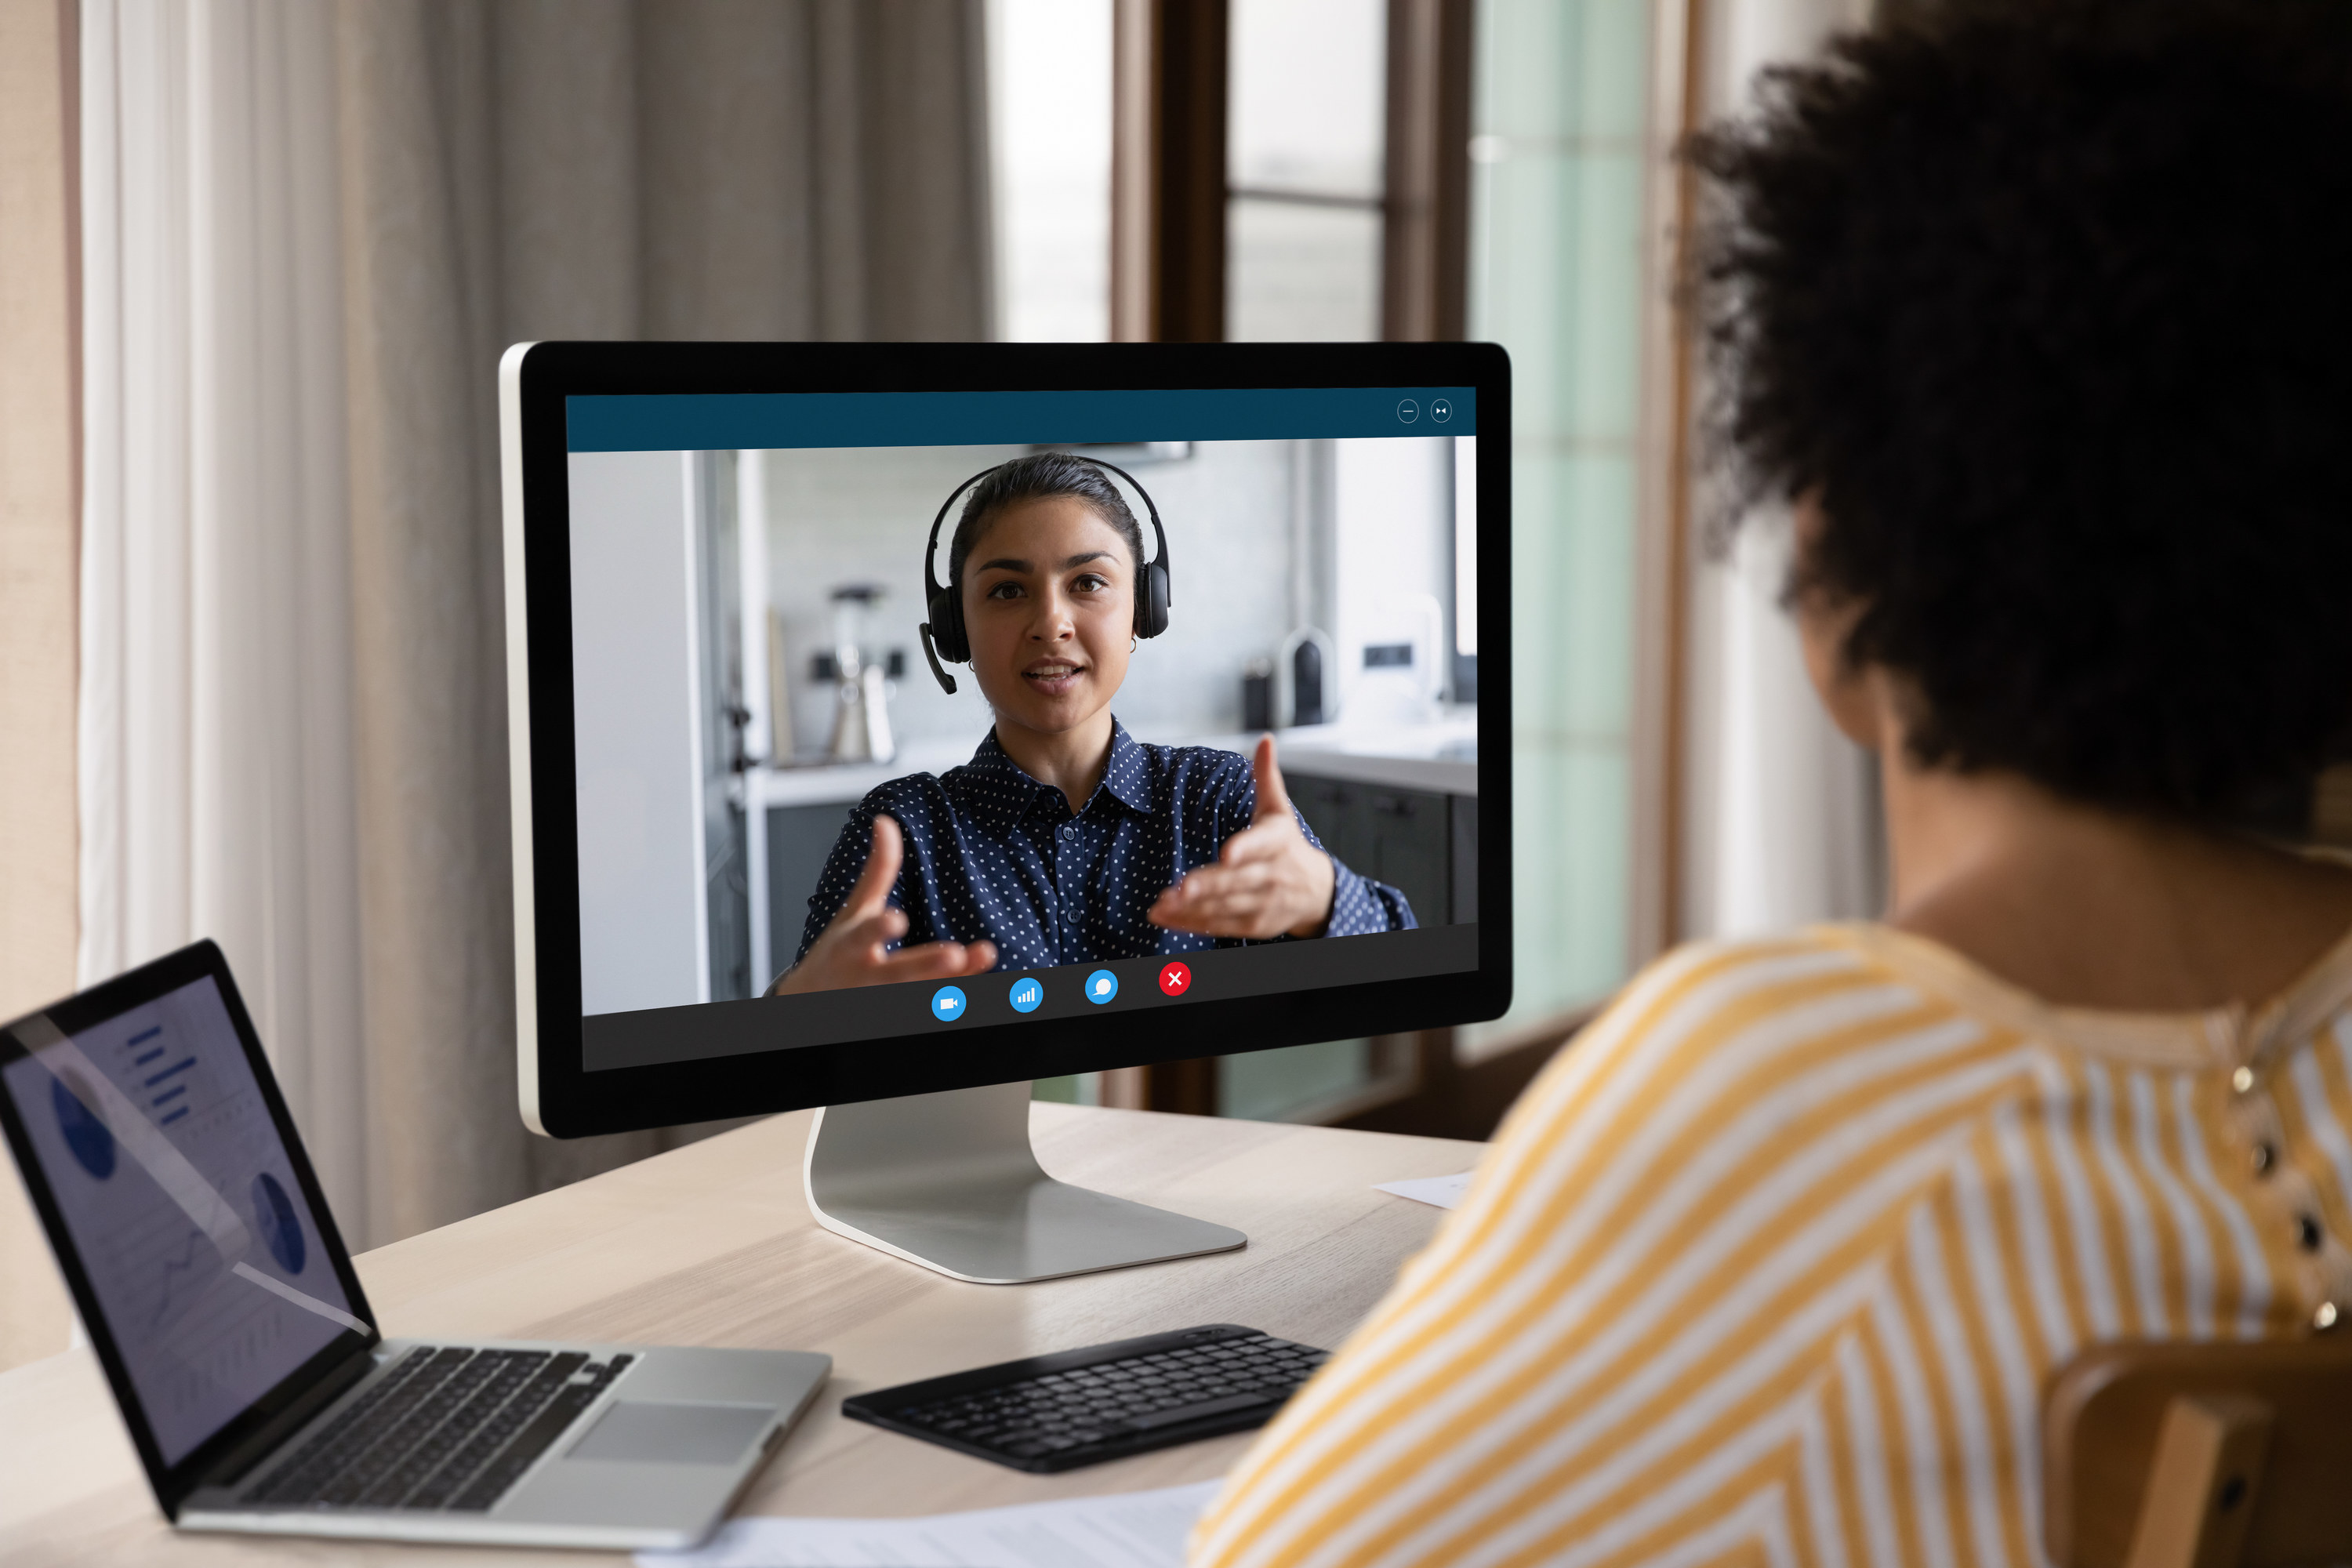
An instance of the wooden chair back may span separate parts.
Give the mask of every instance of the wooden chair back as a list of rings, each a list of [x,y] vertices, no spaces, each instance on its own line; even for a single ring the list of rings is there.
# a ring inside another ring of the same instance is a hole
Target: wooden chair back
[[[2058,1371],[2043,1405],[2044,1545],[2057,1568],[2298,1568],[2304,1564],[2352,1563],[2352,1333],[2286,1343],[2116,1343],[2087,1349]]]

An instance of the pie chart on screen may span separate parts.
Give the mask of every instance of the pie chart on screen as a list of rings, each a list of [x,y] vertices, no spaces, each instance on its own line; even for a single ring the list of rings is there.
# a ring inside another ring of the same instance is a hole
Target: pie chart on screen
[[[103,1181],[110,1176],[116,1165],[116,1142],[110,1131],[91,1108],[97,1096],[78,1074],[68,1072],[52,1081],[52,1103],[65,1142],[73,1158],[93,1179]]]
[[[254,1179],[251,1197],[259,1230],[274,1260],[289,1275],[300,1274],[307,1259],[306,1247],[298,1215],[284,1188],[272,1174],[264,1171]]]

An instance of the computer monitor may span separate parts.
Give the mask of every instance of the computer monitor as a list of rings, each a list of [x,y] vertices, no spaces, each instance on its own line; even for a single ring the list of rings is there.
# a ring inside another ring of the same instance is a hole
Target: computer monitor
[[[805,1171],[813,1208],[830,1227],[967,1279],[1026,1279],[1241,1245],[1238,1232],[1051,1182],[1028,1151],[1030,1079],[1491,1019],[1510,991],[1509,364],[1493,345],[908,345],[536,343],[508,351],[501,379],[520,1104],[530,1125],[559,1137],[822,1106]],[[1274,810],[1256,742],[1268,731],[1293,813]]]

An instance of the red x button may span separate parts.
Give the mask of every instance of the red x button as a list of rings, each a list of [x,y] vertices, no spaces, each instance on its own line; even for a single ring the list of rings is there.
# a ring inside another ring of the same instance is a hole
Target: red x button
[[[1159,975],[1159,984],[1164,994],[1180,997],[1188,990],[1192,977],[1190,968],[1182,962],[1172,962],[1164,966]]]

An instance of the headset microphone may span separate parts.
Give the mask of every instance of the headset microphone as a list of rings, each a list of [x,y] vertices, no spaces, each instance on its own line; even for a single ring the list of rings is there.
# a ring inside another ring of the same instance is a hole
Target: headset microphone
[[[936,554],[941,525],[950,510],[967,490],[1006,465],[999,464],[974,475],[955,488],[935,516],[927,544],[924,569],[926,605],[929,619],[919,627],[926,658],[943,690],[951,695],[959,689],[941,663],[968,663],[971,658],[960,593],[952,581],[941,585],[935,578]],[[1145,503],[1155,538],[1155,557],[1138,565],[1133,634],[1139,638],[1156,637],[1167,628],[1171,602],[1166,535],[1155,504],[1147,490],[1127,470],[1099,459],[1070,454],[1075,459],[1121,477]]]

